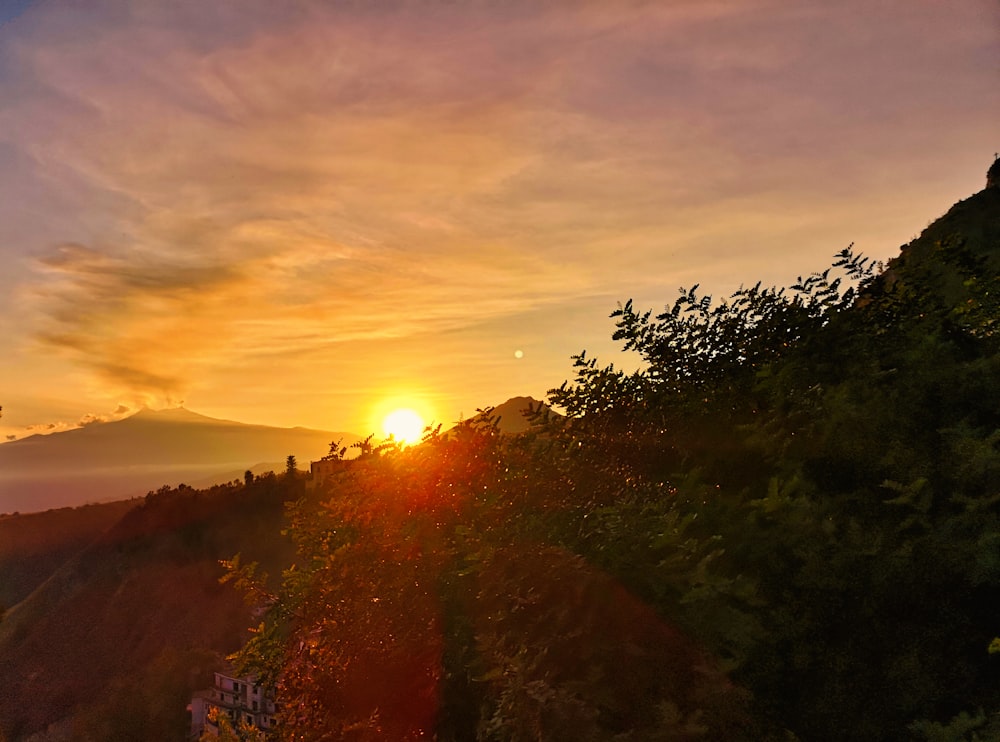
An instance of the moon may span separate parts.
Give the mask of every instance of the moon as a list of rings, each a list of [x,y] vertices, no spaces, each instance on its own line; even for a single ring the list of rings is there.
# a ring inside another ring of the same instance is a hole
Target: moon
[[[408,408],[400,408],[391,412],[384,418],[382,427],[385,435],[400,443],[411,444],[419,441],[426,425],[423,419],[415,410]]]

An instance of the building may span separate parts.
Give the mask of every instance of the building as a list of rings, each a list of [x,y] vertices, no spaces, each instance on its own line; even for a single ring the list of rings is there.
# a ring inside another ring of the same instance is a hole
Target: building
[[[309,485],[311,490],[320,488],[327,480],[332,478],[344,469],[345,461],[338,459],[322,459],[318,461],[310,461],[310,467],[311,479]]]
[[[244,723],[268,733],[276,727],[277,706],[271,694],[251,677],[237,677],[221,672],[214,672],[214,687],[195,694],[188,708],[191,713],[191,739],[197,739],[206,733],[212,736],[219,736],[219,726],[212,721],[214,708],[219,714],[225,714],[232,721],[234,728]]]

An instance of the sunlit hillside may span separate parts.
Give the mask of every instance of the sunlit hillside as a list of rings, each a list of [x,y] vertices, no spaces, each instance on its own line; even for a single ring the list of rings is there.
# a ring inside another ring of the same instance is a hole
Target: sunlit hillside
[[[301,494],[303,482],[299,478],[269,475],[252,482],[201,490],[166,488],[137,502],[82,552],[71,557],[26,599],[9,609],[0,624],[0,682],[6,690],[0,696],[0,730],[15,740],[53,726],[54,739],[183,739],[189,726],[185,708],[192,692],[210,683],[212,670],[245,641],[252,616],[239,595],[228,586],[220,585],[221,561],[239,552],[276,573],[288,562],[290,552],[280,532],[284,502]]]
[[[83,550],[118,521],[124,513],[136,505],[135,501],[118,501],[110,503],[89,505],[77,508],[67,508],[31,514],[0,516],[0,606],[9,608],[27,596],[70,558]]]

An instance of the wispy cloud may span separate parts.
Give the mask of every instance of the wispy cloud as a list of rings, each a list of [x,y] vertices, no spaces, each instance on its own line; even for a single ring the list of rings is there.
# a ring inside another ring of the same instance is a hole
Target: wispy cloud
[[[100,423],[109,422],[123,418],[132,414],[137,410],[121,405],[113,411],[108,413],[87,413],[74,421],[60,420],[52,422],[26,425],[16,428],[16,432],[4,434],[7,442],[34,435],[48,435],[54,433],[64,432]]]
[[[858,190],[885,192],[874,156],[902,163],[937,135],[944,151],[988,132],[981,112],[955,123],[972,103],[1000,113],[1000,101],[989,75],[963,75],[971,64],[997,70],[996,15],[985,1],[946,9],[935,3],[639,2],[527,3],[145,3],[98,2],[87,9],[53,0],[24,13],[0,60],[0,142],[31,186],[33,209],[51,212],[63,244],[30,247],[35,272],[15,291],[34,337],[49,351],[87,370],[113,396],[136,403],[177,399],[223,368],[253,383],[279,368],[293,376],[296,357],[335,362],[338,348],[422,336],[445,348],[443,335],[547,310],[569,316],[582,299],[671,290],[697,269],[727,281],[751,262],[785,262],[792,248],[824,257],[856,237],[837,231]],[[33,232],[22,214],[7,229],[18,239]],[[0,177],[0,197],[19,187]],[[895,223],[872,228],[891,235]]]

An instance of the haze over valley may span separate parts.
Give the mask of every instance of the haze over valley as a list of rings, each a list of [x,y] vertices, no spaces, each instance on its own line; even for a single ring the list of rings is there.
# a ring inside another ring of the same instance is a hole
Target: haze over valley
[[[346,447],[361,439],[357,434],[296,428],[286,429],[214,419],[180,408],[157,411],[145,410],[114,422],[96,422],[79,429],[45,435],[37,435],[0,445],[0,512],[29,512],[144,495],[150,490],[182,483],[204,486],[243,477],[244,471],[284,470],[286,456],[293,455],[306,466],[330,452],[330,444],[341,440]]]

